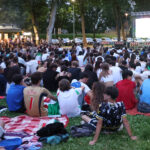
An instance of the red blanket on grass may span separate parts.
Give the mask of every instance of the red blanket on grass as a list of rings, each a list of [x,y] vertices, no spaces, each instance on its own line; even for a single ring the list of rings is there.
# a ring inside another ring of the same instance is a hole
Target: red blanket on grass
[[[45,126],[50,123],[53,123],[55,119],[56,120],[57,120],[62,123],[63,123],[66,128],[67,124],[68,126],[69,120],[67,116],[63,116],[56,118],[50,118],[46,116],[47,117],[32,117],[25,115],[21,115],[23,116],[19,116],[12,118],[4,117],[0,117],[0,119],[2,119],[5,123],[5,130],[8,132],[25,132],[32,135],[35,133],[41,128]]]
[[[131,109],[127,110],[126,109],[126,113],[129,115],[139,115],[150,116],[150,113],[144,113],[138,112],[137,107],[137,106]]]

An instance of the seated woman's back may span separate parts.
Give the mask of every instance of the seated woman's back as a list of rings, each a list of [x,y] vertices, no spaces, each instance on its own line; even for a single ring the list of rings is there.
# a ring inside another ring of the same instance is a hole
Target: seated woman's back
[[[113,86],[114,84],[113,80],[113,76],[111,70],[109,70],[109,65],[106,63],[105,63],[101,66],[102,70],[102,73],[101,71],[99,79],[102,83],[103,81],[106,87]]]

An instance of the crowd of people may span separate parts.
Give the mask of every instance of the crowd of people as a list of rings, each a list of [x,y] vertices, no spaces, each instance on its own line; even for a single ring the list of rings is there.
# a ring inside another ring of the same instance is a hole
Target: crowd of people
[[[60,109],[60,113],[69,117],[74,117],[81,116],[82,119],[92,127],[95,132],[94,140],[88,144],[92,145],[96,142],[101,131],[108,132],[112,132],[121,130],[123,124],[132,140],[136,140],[137,136],[133,136],[128,122],[126,116],[126,110],[131,109],[137,106],[138,111],[145,113],[150,113],[150,94],[149,90],[150,86],[150,51],[149,47],[136,50],[124,47],[125,48],[116,47],[110,48],[97,44],[92,47],[84,48],[80,44],[74,45],[69,49],[64,48],[59,45],[49,45],[45,42],[36,46],[31,43],[18,45],[14,43],[4,44],[6,43],[0,44],[0,96],[6,96],[6,101],[10,112],[16,112],[25,113],[33,117],[47,116],[48,114],[47,110],[44,106],[44,102],[43,97],[47,97],[55,101],[58,101]],[[91,112],[90,114],[86,113],[89,111]],[[55,91],[57,96],[54,96]]]

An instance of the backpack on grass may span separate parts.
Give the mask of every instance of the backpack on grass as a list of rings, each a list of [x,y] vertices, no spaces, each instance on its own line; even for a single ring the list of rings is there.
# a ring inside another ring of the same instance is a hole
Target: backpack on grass
[[[82,124],[84,125],[72,126],[71,129],[70,133],[72,137],[81,137],[94,135],[93,134],[94,131],[89,124]]]
[[[37,131],[37,135],[41,137],[48,137],[54,135],[63,134],[67,134],[67,132],[65,128],[64,127],[63,123],[57,122],[55,123],[49,124]]]

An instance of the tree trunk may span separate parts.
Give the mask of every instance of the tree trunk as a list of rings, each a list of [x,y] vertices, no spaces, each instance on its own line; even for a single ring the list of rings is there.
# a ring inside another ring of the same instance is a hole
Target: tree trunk
[[[120,9],[117,3],[116,4],[116,0],[113,4],[113,9],[115,17],[116,23],[116,28],[118,41],[120,41],[120,17],[119,19],[120,14],[120,10],[118,9]]]
[[[83,46],[86,47],[87,47],[87,43],[85,29],[85,25],[84,14],[82,14],[81,17],[82,26],[82,30],[83,42]]]
[[[86,47],[87,47],[87,43],[85,29],[85,25],[84,12],[84,1],[82,0],[80,0],[80,7],[81,11],[80,9],[81,13],[81,20],[82,30],[83,42],[83,46]]]
[[[39,40],[39,36],[37,27],[35,21],[34,15],[35,14],[31,13],[32,17],[32,24],[35,37],[36,46],[37,44],[38,46]]]
[[[94,26],[93,31],[93,37],[95,40],[96,34],[96,30]]]
[[[119,12],[117,6],[116,9],[116,15],[117,21],[116,19],[117,27],[116,25],[117,29],[117,33],[118,41],[120,41],[120,25]]]
[[[49,24],[47,30],[47,40],[48,44],[50,44],[52,40],[52,34],[55,22],[56,18],[56,14],[58,5],[57,0],[55,0],[53,4],[52,5],[52,9],[50,15],[50,19]]]
[[[124,41],[126,40],[125,33],[125,29],[124,31],[125,27],[124,29],[124,24],[121,20],[121,28],[123,40]]]

